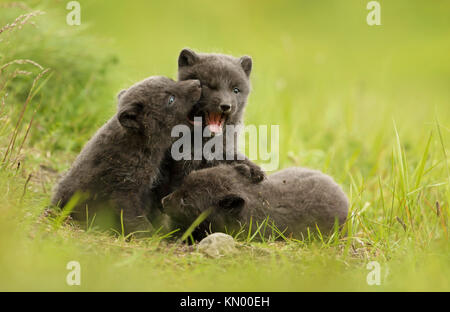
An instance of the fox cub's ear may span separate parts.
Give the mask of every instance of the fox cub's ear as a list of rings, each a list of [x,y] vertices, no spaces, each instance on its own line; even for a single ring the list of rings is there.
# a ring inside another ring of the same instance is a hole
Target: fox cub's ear
[[[121,125],[126,128],[133,129],[139,129],[141,128],[140,115],[144,106],[140,103],[136,103],[129,105],[118,112],[118,119]]]
[[[178,63],[179,67],[190,66],[191,66],[197,62],[198,60],[198,56],[193,50],[186,48],[181,51],[178,59]]]
[[[121,90],[117,95],[117,99],[119,99],[125,94],[127,90],[125,89]]]
[[[240,63],[243,69],[247,76],[247,77],[251,75],[250,74],[252,69],[252,58],[249,56],[242,56],[240,59]]]
[[[219,201],[219,206],[220,208],[237,214],[238,213],[242,210],[245,204],[245,200],[240,195],[234,194],[229,194],[222,197]]]

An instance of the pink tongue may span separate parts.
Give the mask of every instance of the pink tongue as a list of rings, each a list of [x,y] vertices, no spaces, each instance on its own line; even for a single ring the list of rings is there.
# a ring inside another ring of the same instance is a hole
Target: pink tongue
[[[222,128],[221,121],[221,115],[217,114],[210,114],[208,119],[208,123],[207,127],[211,133],[217,134],[221,134],[223,130]]]
[[[210,124],[207,126],[210,132],[216,134],[221,134],[223,130],[221,125],[219,124]]]

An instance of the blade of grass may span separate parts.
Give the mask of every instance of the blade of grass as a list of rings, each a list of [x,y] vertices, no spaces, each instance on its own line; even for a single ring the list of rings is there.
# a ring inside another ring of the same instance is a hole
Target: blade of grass
[[[181,237],[181,241],[185,241],[192,233],[195,229],[199,225],[210,215],[213,209],[211,208],[209,208],[201,213],[194,221]],[[193,239],[191,236],[192,243],[194,243]]]
[[[429,153],[429,149],[432,138],[432,133],[431,131],[423,154],[415,173],[416,178],[415,187],[417,189],[419,188],[421,180],[424,174],[424,171],[428,156]]]

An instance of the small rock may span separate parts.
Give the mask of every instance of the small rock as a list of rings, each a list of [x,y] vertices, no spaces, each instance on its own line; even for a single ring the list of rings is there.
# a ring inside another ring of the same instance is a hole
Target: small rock
[[[209,235],[202,240],[200,242],[197,247],[197,250],[211,257],[216,258],[230,254],[235,251],[235,242],[232,236],[222,233],[214,233]]]

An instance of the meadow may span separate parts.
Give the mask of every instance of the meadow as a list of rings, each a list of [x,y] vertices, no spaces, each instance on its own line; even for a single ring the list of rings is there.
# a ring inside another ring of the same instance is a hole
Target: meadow
[[[174,1],[81,1],[81,26],[69,26],[66,22],[66,1],[29,1],[19,2],[1,1],[0,10],[0,290],[63,291],[358,291],[450,291],[450,250],[448,229],[450,208],[450,25],[448,1],[380,1],[382,26],[367,26],[367,1],[356,0],[288,1]],[[121,235],[113,236],[100,232],[94,227],[79,227],[65,218],[65,214],[47,210],[53,186],[92,134],[115,113],[117,92],[133,83],[151,75],[165,75],[176,79],[178,53],[184,46],[199,51],[253,56],[252,89],[245,115],[245,124],[280,126],[280,168],[303,166],[321,170],[335,178],[349,196],[351,205],[344,231],[327,238],[315,237],[301,241],[288,238],[259,240],[258,236],[242,235],[236,238],[240,245],[237,253],[216,259],[197,253],[194,245],[183,244],[160,233],[149,238],[128,240]],[[74,260],[81,264],[81,286],[70,286],[66,284],[67,263]],[[368,285],[367,276],[373,269],[366,266],[373,261],[380,263],[381,285]]]

